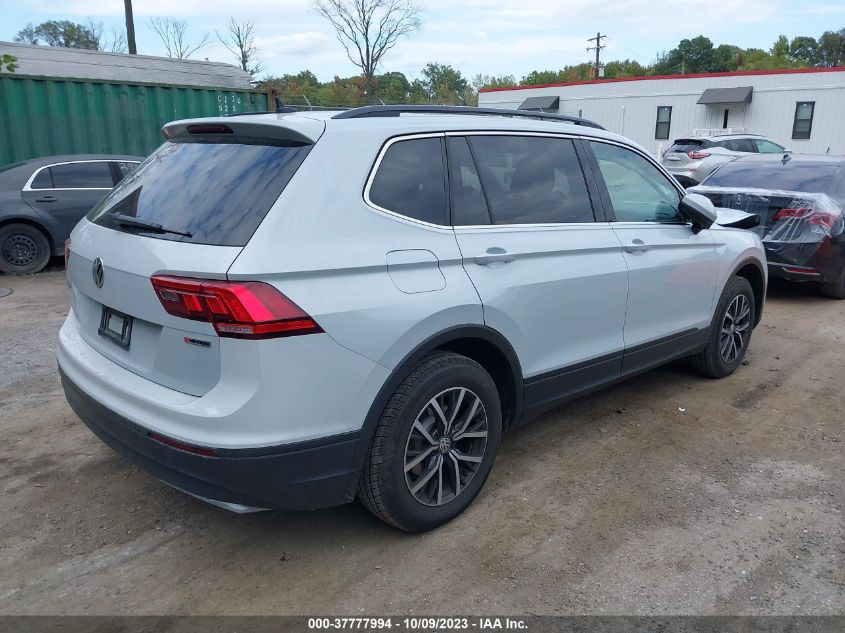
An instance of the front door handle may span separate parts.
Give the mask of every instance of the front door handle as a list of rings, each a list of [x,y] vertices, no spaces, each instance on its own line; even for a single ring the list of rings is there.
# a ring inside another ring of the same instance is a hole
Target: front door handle
[[[56,198],[52,196],[43,196],[45,197],[37,198],[34,200],[37,202],[42,202],[46,203],[55,202]]]
[[[631,243],[623,247],[624,251],[628,253],[638,253],[647,251],[649,247],[645,244],[643,240],[639,239],[634,239]]]
[[[499,262],[503,263],[507,263],[512,261],[516,258],[515,254],[507,252],[506,250],[499,247],[493,247],[488,249],[485,253],[474,256],[474,262],[479,265],[486,265]]]

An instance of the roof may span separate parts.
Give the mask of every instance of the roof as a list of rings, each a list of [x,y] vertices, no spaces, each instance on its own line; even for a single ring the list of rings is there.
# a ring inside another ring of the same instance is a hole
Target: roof
[[[406,134],[489,130],[502,131],[559,132],[616,140],[635,147],[642,148],[630,139],[604,130],[562,121],[541,120],[528,118],[479,114],[472,115],[415,113],[398,116],[387,116],[337,119],[332,117],[342,111],[300,111],[295,113],[229,116],[189,120],[191,122],[217,122],[230,125],[236,122],[243,123],[251,122],[266,125],[278,125],[299,131],[316,139],[322,133],[322,129],[314,136],[313,127],[315,122],[323,123],[327,132],[330,128],[334,134],[346,131],[361,131],[368,135],[374,133],[384,137]],[[188,120],[168,123],[168,125],[187,124]]]
[[[239,67],[225,63],[95,51],[60,47],[40,46],[0,41],[0,51],[15,56],[18,60],[17,75],[70,78],[129,83],[150,83],[212,88],[251,89],[250,75]]]
[[[716,104],[731,104],[750,103],[752,99],[753,87],[749,86],[743,87],[717,88],[706,88],[696,103],[705,105]]]
[[[668,80],[681,80],[690,79],[747,76],[780,75],[837,72],[845,72],[845,67],[832,67],[830,68],[812,68],[744,71],[740,71],[713,73],[694,73],[679,75],[664,75],[629,77],[554,83],[533,85],[487,88],[482,88],[479,92],[493,92],[558,87],[637,81]]]

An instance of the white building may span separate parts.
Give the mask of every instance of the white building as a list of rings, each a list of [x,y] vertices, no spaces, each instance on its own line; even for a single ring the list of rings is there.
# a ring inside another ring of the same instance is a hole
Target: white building
[[[845,154],[845,68],[832,68],[759,71],[609,79],[535,86],[483,89],[479,95],[479,107],[534,109],[580,116],[595,121],[609,130],[623,134],[655,154],[675,139],[688,135],[694,130],[729,133],[744,132],[768,136],[798,153]]]

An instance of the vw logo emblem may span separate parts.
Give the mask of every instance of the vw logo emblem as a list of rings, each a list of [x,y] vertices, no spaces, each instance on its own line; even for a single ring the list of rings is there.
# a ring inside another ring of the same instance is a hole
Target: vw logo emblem
[[[93,263],[92,270],[92,274],[95,285],[99,288],[103,287],[104,279],[104,269],[102,261],[100,257],[97,257]]]

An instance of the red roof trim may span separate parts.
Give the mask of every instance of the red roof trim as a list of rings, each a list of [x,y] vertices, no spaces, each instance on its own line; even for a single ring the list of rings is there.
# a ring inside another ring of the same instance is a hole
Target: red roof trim
[[[481,88],[479,92],[493,92],[555,87],[562,87],[593,84],[638,81],[704,78],[744,76],[815,73],[834,72],[845,72],[845,67],[825,68],[782,69],[774,70],[722,72],[718,73],[696,73],[680,75],[663,75],[591,80],[533,85],[505,87]]]

